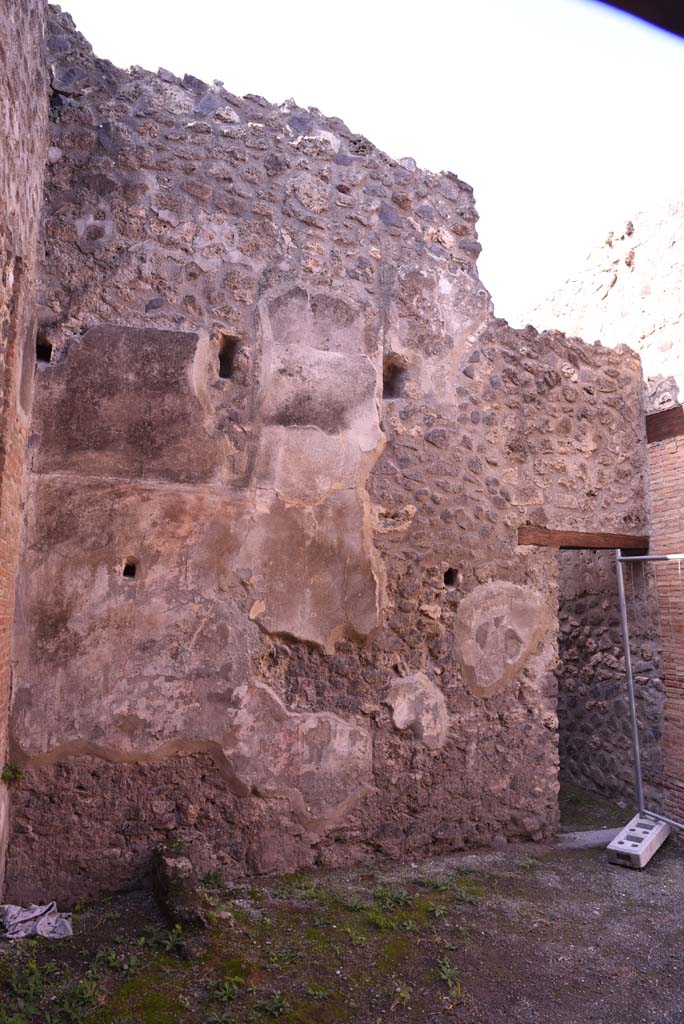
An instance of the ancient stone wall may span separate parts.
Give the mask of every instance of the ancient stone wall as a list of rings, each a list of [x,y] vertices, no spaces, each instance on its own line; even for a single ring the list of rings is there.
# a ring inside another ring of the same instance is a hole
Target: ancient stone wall
[[[684,237],[684,200],[680,197],[639,214],[609,236],[591,253],[582,269],[528,315],[537,324],[551,323],[590,338],[599,337],[607,346],[627,342],[641,354],[644,370],[644,399],[651,440],[648,446],[651,554],[680,553],[684,546],[683,502],[684,436],[684,356],[681,341],[682,241]],[[641,664],[642,691],[650,710],[642,724],[641,739],[651,753],[650,797],[663,803],[668,813],[684,821],[684,590],[681,585],[679,562],[651,568],[656,590],[649,590],[651,601],[633,627],[633,645]],[[592,673],[586,662],[574,660],[561,673],[561,689],[585,686]],[[613,759],[613,778],[592,768],[593,776],[609,792],[622,790],[622,774]],[[574,713],[568,722],[561,713],[561,738],[566,727],[574,734],[594,728],[596,715],[593,711],[584,726]],[[652,632],[660,636],[660,655],[654,654],[650,663],[642,654],[652,652]],[[656,735],[662,734],[662,749],[658,760],[650,748]],[[568,771],[574,776],[579,769],[567,745]],[[623,746],[620,727],[611,736],[616,751]],[[588,592],[599,593],[602,583],[597,575]],[[610,743],[609,726],[600,732],[604,743]],[[659,726],[652,717],[658,705],[661,709]],[[568,577],[570,593],[578,580]],[[655,765],[662,764],[661,781]],[[571,605],[566,614],[576,619]],[[627,698],[623,688],[622,707]]]
[[[7,733],[11,678],[11,634],[23,488],[24,451],[31,399],[35,332],[33,297],[36,245],[42,196],[42,183],[47,141],[47,77],[43,51],[44,7],[42,0],[0,0],[0,23],[2,27],[0,45],[0,173],[0,771],[7,760]],[[8,787],[0,781],[0,890],[2,894],[8,819]]]
[[[640,212],[609,233],[603,242],[595,247],[577,273],[526,314],[530,322],[543,326],[548,324],[591,341],[597,339],[611,348],[625,343],[641,354],[644,371],[646,413],[657,412],[684,401],[684,361],[681,355],[682,312],[681,283],[684,270],[684,197],[680,195],[670,201]]]
[[[339,121],[289,103],[279,106],[167,73],[122,72],[96,58],[65,16],[51,12],[54,96],[40,330],[54,355],[39,371],[31,445],[27,525],[15,630],[18,664],[12,719],[12,756],[26,771],[12,804],[11,896],[69,898],[141,882],[155,842],[171,833],[183,838],[200,872],[218,867],[227,876],[429,853],[490,841],[495,835],[543,837],[557,822],[557,554],[552,550],[517,547],[518,525],[639,532],[645,519],[638,359],[548,332],[516,331],[492,317],[489,296],[478,280],[473,191],[453,174],[431,174],[385,156]],[[74,818],[55,817],[55,807],[68,805]]]
[[[625,665],[613,551],[568,551],[559,553],[559,621],[558,712],[561,779],[604,794],[633,801],[635,792],[630,718],[625,679]],[[663,773],[663,736],[665,699],[661,642],[653,613],[655,605],[655,574],[639,565],[633,572],[628,565],[625,576],[632,643],[636,703],[640,731],[642,772],[650,806],[661,804]]]

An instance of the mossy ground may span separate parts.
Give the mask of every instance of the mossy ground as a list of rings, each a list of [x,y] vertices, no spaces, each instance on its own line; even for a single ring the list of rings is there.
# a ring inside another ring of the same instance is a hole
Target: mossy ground
[[[454,926],[465,929],[469,911],[492,890],[471,872],[455,872],[436,879],[418,872],[400,883],[384,878],[382,872],[366,872],[362,881],[343,876],[292,875],[260,884],[228,888],[212,883],[208,891],[214,909],[205,950],[191,961],[182,958],[182,932],[166,930],[149,898],[140,894],[76,913],[74,940],[53,944],[34,939],[4,950],[5,1009],[0,1011],[0,1022],[48,1021],[117,1024],[143,1021],[149,1024],[256,1022],[276,1019],[293,1023],[358,1021],[373,1007],[378,1021],[391,1006],[443,1005],[446,1010],[462,1001],[456,982],[457,964],[450,984],[438,962],[448,957]],[[416,968],[415,949],[434,946],[436,952]],[[132,906],[131,928],[117,929]],[[141,927],[147,908],[151,919]]]
[[[215,875],[207,879],[206,890],[213,908],[205,947],[199,955],[184,960],[183,936],[166,926],[150,894],[132,894],[76,911],[74,939],[55,942],[36,940],[0,945],[0,1024],[260,1024],[274,1020],[289,1024],[377,1024],[388,1021],[424,1024],[455,1020],[475,1024],[617,1022],[627,1010],[633,1020],[682,1022],[680,960],[673,959],[673,950],[684,948],[684,925],[675,909],[684,894],[682,844],[671,840],[644,874],[609,866],[602,851],[567,852],[529,845],[442,858],[415,864],[300,874],[225,887]]]

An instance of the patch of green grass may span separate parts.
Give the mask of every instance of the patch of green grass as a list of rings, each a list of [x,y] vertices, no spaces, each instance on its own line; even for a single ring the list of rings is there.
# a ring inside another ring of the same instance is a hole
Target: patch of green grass
[[[290,966],[294,963],[304,958],[303,952],[291,947],[279,950],[273,950],[269,952],[268,958],[270,965],[281,970]]]
[[[96,972],[93,968],[74,983],[68,974],[58,979],[56,965],[52,962],[39,965],[35,959],[30,959],[24,968],[6,978],[4,984],[5,993],[0,1011],[0,1024],[27,1024],[38,1019],[43,1024],[80,1024],[85,1021],[88,1012],[96,1005],[98,997],[98,980]]]
[[[376,974],[384,975],[389,973],[397,967],[408,953],[411,947],[411,940],[403,936],[396,936],[386,942],[385,943],[375,965]]]
[[[395,871],[389,879],[379,872],[362,875],[350,884],[346,877],[304,874],[228,888],[213,871],[202,880],[206,899],[213,909],[226,906],[232,917],[217,914],[206,930],[206,942],[190,963],[177,955],[187,936],[178,926],[167,932],[143,919],[137,932],[131,935],[124,916],[93,908],[113,930],[99,949],[90,947],[90,967],[81,985],[66,969],[42,989],[36,1014],[11,1019],[21,1008],[0,998],[0,1024],[201,1024],[268,1024],[268,1020],[290,1024],[350,1024],[365,1014],[372,1021],[379,1012],[403,1019],[408,1007],[413,1014],[441,987],[443,1004],[461,1001],[459,971],[447,957],[458,957],[462,944],[450,945],[463,921],[472,916],[465,904],[477,903],[493,885],[468,872],[437,879],[399,877]],[[414,983],[417,969],[423,977],[423,987]],[[424,983],[430,976],[433,992]]]
[[[106,1005],[88,1017],[88,1024],[112,1024],[116,1021],[129,1018],[139,1024],[177,1024],[181,1017],[182,1006],[179,999],[186,987],[188,966],[176,959],[170,961],[163,957],[158,957],[147,965],[145,970],[126,980],[110,998]]]
[[[366,944],[368,940],[366,935],[360,930],[358,928],[351,925],[346,925],[341,928],[342,935],[346,936],[353,946],[361,946]]]
[[[419,879],[421,885],[434,892],[451,896],[460,902],[474,903],[486,896],[486,891],[483,885],[475,879],[472,875],[464,873],[454,877],[438,879],[424,878]]]
[[[354,913],[357,913],[363,911],[368,910],[371,905],[367,900],[355,899],[345,899],[343,898],[338,901],[341,907]]]
[[[23,970],[18,973],[11,974],[6,980],[5,985],[11,999],[16,1003],[19,1009],[36,1005],[42,996],[49,978],[56,971],[56,965],[52,962],[39,966],[35,959],[30,959]]]

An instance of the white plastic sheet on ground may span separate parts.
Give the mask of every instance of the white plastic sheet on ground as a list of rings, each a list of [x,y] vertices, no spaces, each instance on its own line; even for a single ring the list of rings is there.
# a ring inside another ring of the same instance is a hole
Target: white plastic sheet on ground
[[[70,913],[58,913],[56,903],[52,901],[46,905],[40,905],[29,904],[27,908],[9,904],[0,905],[0,937],[12,940],[34,936],[39,936],[52,939],[70,937],[73,933]]]

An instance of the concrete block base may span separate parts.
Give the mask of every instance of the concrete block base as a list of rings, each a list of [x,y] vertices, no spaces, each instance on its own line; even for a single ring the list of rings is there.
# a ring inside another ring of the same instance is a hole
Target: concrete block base
[[[618,834],[607,846],[610,862],[624,866],[639,869],[643,869],[649,862],[671,833],[670,825],[644,814],[637,814]]]

